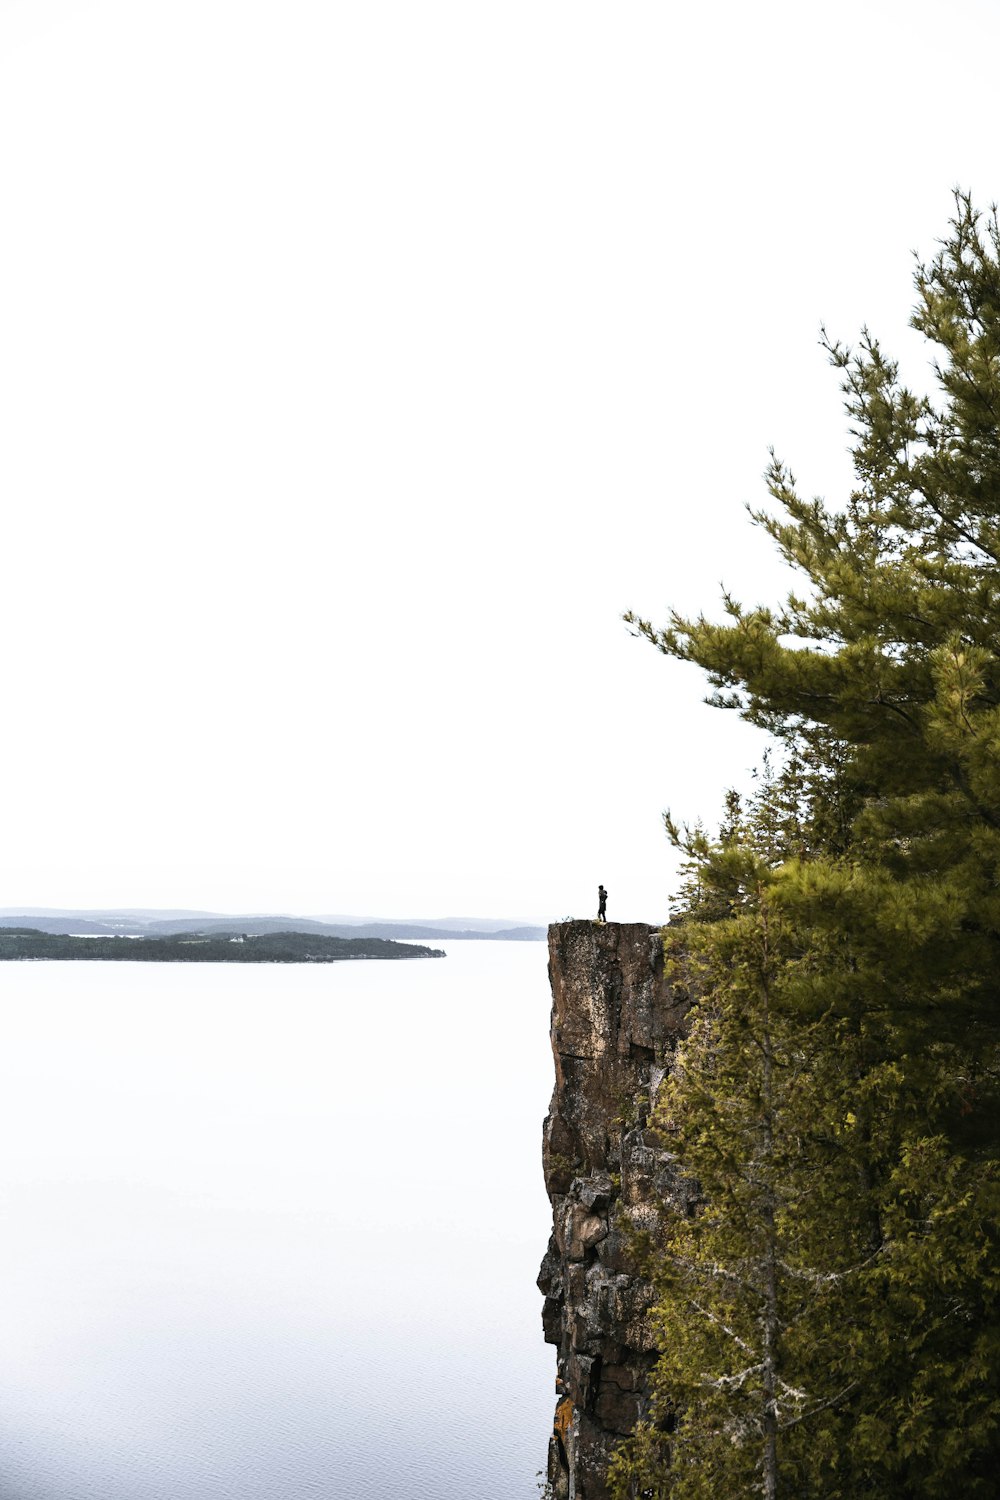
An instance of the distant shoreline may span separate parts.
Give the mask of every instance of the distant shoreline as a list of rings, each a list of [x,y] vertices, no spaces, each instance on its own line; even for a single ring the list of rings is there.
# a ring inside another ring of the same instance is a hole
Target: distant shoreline
[[[444,950],[378,938],[344,939],[324,934],[289,931],[256,935],[237,933],[207,936],[190,932],[167,936],[79,935],[47,932],[27,927],[0,928],[0,962],[84,961],[181,963],[327,963],[355,960],[399,960],[446,957]]]

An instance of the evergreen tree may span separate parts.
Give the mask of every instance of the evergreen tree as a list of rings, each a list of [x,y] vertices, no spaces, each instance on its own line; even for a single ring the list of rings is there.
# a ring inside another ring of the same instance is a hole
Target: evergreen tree
[[[806,584],[780,608],[745,608],[727,596],[728,624],[673,615],[665,630],[628,617],[660,650],[703,666],[715,688],[712,703],[737,710],[793,748],[819,747],[838,786],[838,808],[848,808],[847,838],[855,861],[864,857],[884,878],[873,894],[882,928],[888,905],[930,956],[935,973],[955,981],[949,1001],[958,1028],[975,1021],[996,1037],[1000,1020],[995,980],[1000,950],[1000,698],[1000,235],[995,212],[984,225],[968,199],[960,194],[950,234],[929,266],[917,270],[914,325],[931,342],[939,401],[912,394],[869,333],[856,353],[826,340],[831,358],[841,373],[853,435],[857,486],[840,509],[801,498],[789,469],[774,459],[767,482],[779,513],[755,515]]]
[[[804,1027],[790,1016],[785,992],[796,978],[795,936],[772,903],[768,872],[751,853],[728,850],[721,861],[747,894],[729,918],[688,927],[685,980],[697,983],[707,995],[662,1092],[657,1119],[665,1141],[676,1152],[699,1197],[691,1217],[667,1219],[666,1235],[654,1253],[662,1353],[656,1373],[657,1420],[644,1428],[618,1465],[623,1494],[670,1479],[663,1493],[692,1500],[759,1492],[772,1500],[785,1480],[796,1495],[836,1448],[838,1411],[856,1390],[856,1374],[843,1359],[832,1358],[826,1331],[843,1317],[859,1273],[871,1253],[856,1213],[856,1180],[850,1134],[843,1131],[845,1080],[838,1064],[838,1026],[823,1020]]]
[[[772,731],[787,756],[779,774],[766,769],[750,809],[730,804],[722,840],[684,834],[689,860],[683,939],[702,999],[665,1096],[661,1121],[703,1199],[692,1219],[674,1223],[653,1255],[662,1289],[663,1344],[653,1416],[616,1463],[617,1492],[693,1497],[728,1494],[940,1497],[961,1483],[970,1495],[993,1496],[1000,1457],[1000,1197],[1000,1066],[1000,228],[959,194],[950,231],[930,265],[917,267],[914,325],[932,344],[937,397],[915,396],[867,332],[856,353],[824,340],[842,379],[853,434],[856,487],[840,509],[802,498],[788,469],[773,459],[767,479],[778,513],[756,515],[805,584],[777,610],[726,600],[727,623],[673,616],[665,630],[632,621],[664,653],[701,664],[716,689],[711,700]]]
[[[654,1379],[654,1414],[619,1453],[612,1473],[617,1496],[652,1494],[696,1500],[731,1494],[850,1496],[883,1492],[881,1468],[868,1458],[845,1461],[859,1391],[866,1390],[866,1351],[880,1313],[872,1270],[881,1256],[872,1100],[894,1082],[864,1020],[857,1036],[848,1021],[829,1013],[808,1019],[823,939],[810,942],[782,908],[787,865],[779,861],[782,838],[801,848],[805,832],[797,805],[804,780],[800,765],[775,776],[765,765],[755,795],[734,824],[731,794],[719,842],[673,830],[700,880],[687,882],[695,900],[671,936],[675,977],[699,998],[693,1024],[660,1095],[656,1122],[689,1179],[696,1206],[690,1218],[664,1216],[665,1237],[645,1247],[659,1292],[660,1358]]]

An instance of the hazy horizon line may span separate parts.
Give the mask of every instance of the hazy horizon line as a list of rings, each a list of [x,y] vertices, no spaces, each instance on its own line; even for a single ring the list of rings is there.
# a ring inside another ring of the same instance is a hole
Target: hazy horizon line
[[[495,924],[513,928],[543,926],[547,924],[538,920],[501,918],[493,916],[446,916],[433,918],[391,915],[315,913],[291,910],[245,910],[223,911],[208,909],[125,906],[108,907],[8,905],[0,907],[0,916],[33,916],[64,917],[77,916],[108,917],[211,918],[271,919],[285,917],[324,922],[361,925],[376,922],[408,923],[414,925],[451,925],[483,923]]]

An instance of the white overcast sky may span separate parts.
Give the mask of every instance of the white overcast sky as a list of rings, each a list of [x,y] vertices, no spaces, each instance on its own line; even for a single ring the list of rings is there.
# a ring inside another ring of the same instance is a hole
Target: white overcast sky
[[[547,920],[592,912],[603,880],[612,919],[662,919],[674,877],[660,812],[714,819],[726,785],[745,783],[761,741],[731,717],[703,707],[700,677],[627,635],[622,610],[716,609],[722,581],[741,598],[774,600],[784,580],[742,504],[762,501],[767,445],[774,444],[809,490],[839,496],[850,481],[837,381],[816,344],[820,321],[850,339],[865,321],[909,361],[912,250],[930,255],[962,184],[984,204],[1000,194],[996,85],[1000,8],[990,3],[615,3],[454,0],[0,0],[0,493],[3,507],[2,905],[131,905]]]

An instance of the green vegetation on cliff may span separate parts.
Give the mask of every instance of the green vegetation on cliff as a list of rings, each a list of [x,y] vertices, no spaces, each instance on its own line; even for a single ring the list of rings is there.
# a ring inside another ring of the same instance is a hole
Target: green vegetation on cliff
[[[666,655],[700,664],[714,686],[713,702],[772,732],[781,747],[781,771],[767,772],[748,808],[731,796],[718,838],[668,825],[689,860],[680,924],[671,930],[671,960],[697,997],[692,1030],[659,1101],[658,1128],[703,1197],[700,1209],[647,1247],[660,1295],[661,1350],[651,1414],[614,1462],[614,1494],[707,1500],[723,1494],[834,1500],[995,1496],[1000,1465],[1000,228],[959,195],[948,234],[931,264],[917,268],[914,326],[928,341],[937,389],[932,397],[912,392],[870,334],[855,351],[826,343],[842,381],[853,438],[855,487],[839,506],[802,498],[788,469],[774,460],[767,481],[778,512],[756,516],[803,582],[779,609],[727,602],[725,623],[674,616],[664,630],[633,622]]]
[[[325,963],[354,959],[404,959],[445,956],[443,951],[415,944],[368,938],[350,939],[294,932],[265,933],[258,936],[203,936],[191,933],[161,938],[83,937],[48,933],[28,928],[0,929],[0,960],[98,960],[143,962],[300,963]]]

